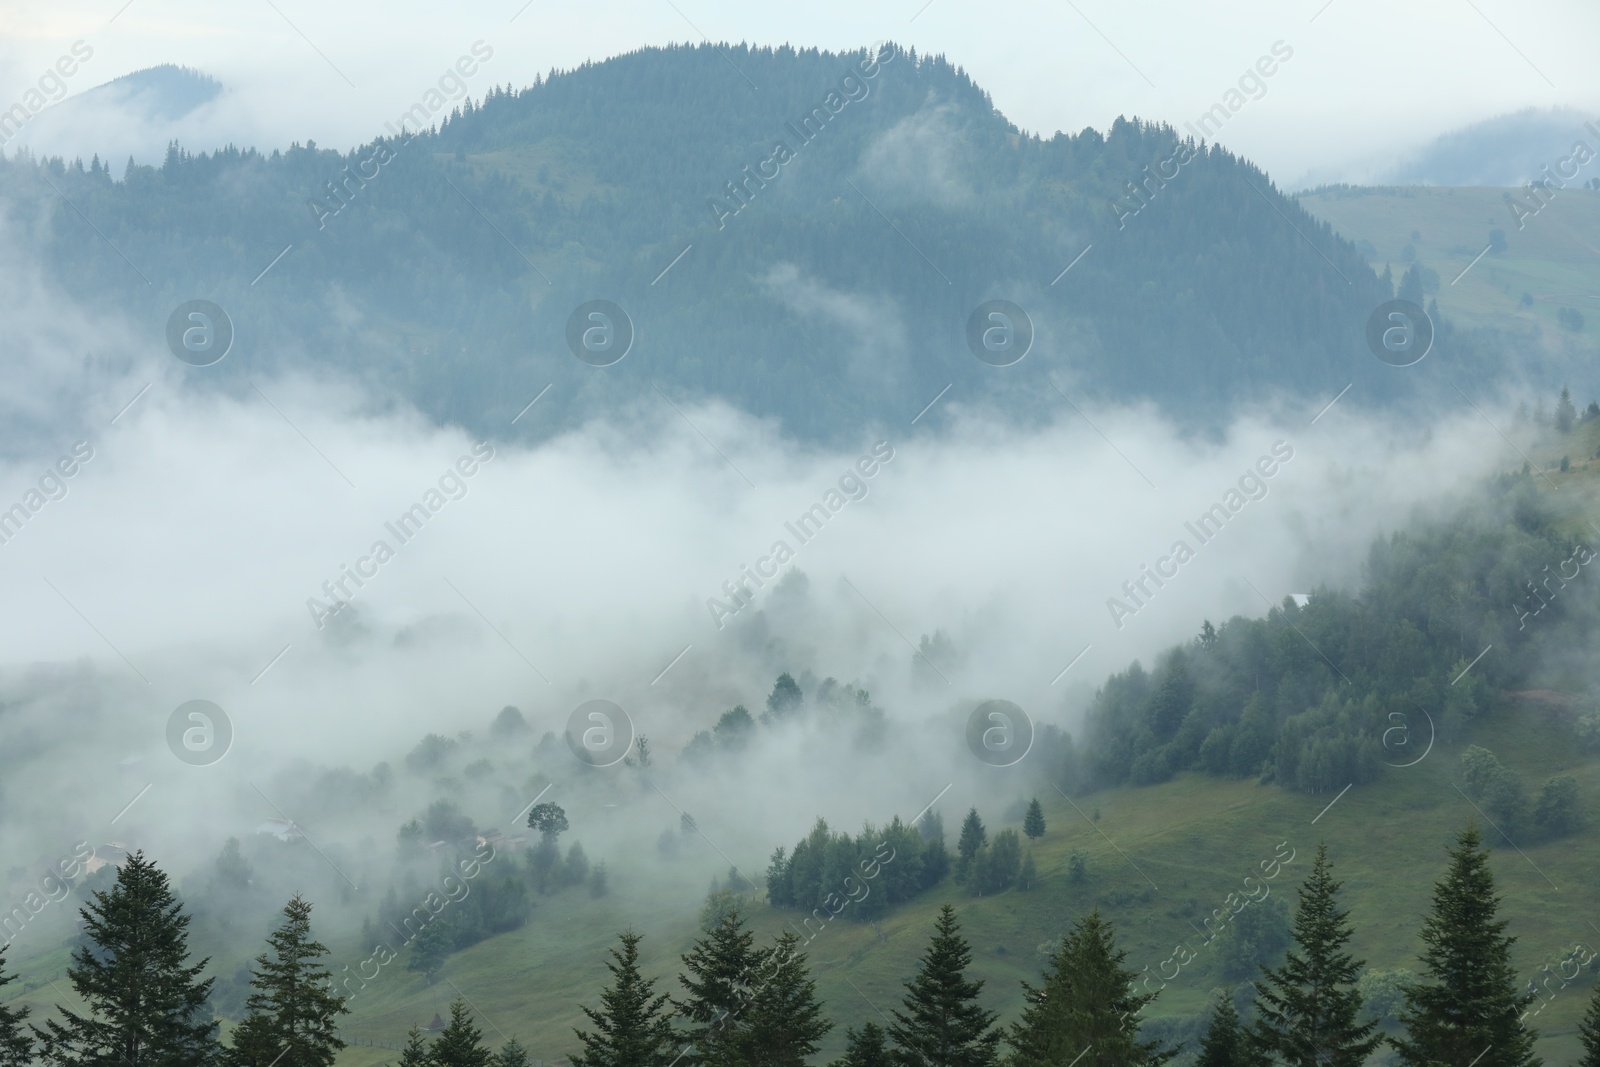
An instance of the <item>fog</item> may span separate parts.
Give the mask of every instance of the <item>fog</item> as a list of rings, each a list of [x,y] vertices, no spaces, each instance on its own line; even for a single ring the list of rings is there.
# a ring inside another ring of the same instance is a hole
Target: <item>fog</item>
[[[1023,429],[951,392],[909,424],[863,427],[857,447],[829,452],[793,442],[776,425],[716,403],[652,397],[534,446],[475,440],[332,377],[212,380],[131,324],[69,301],[27,269],[28,241],[11,228],[0,297],[11,310],[3,401],[18,433],[0,466],[0,509],[21,503],[25,518],[0,547],[4,793],[0,840],[16,890],[81,840],[143,846],[181,876],[208,866],[226,840],[275,817],[296,821],[327,865],[298,868],[313,894],[353,891],[351,922],[371,903],[353,887],[384,883],[395,829],[440,796],[454,798],[480,827],[510,833],[537,794],[566,805],[591,857],[627,870],[689,811],[711,847],[663,881],[689,905],[732,863],[755,880],[773,846],[800,837],[819,814],[839,828],[915,815],[937,795],[948,813],[1022,793],[1027,779],[980,764],[965,747],[966,714],[981,700],[1004,699],[1070,731],[1101,678],[1235,613],[1258,615],[1289,594],[1354,583],[1371,537],[1405,523],[1412,509],[1455,498],[1513,457],[1471,411],[1423,425],[1376,421],[1350,401],[1260,408],[1212,439],[1190,437],[1149,409],[1064,400],[1054,422]],[[678,757],[688,740],[738,703],[759,714],[776,675],[788,671],[811,699],[825,677],[866,689],[887,723],[881,751],[842,746],[826,714],[762,730],[744,752],[696,771]],[[571,712],[587,699],[614,700],[652,747],[653,771],[631,785],[627,766],[586,767],[559,743]],[[180,762],[166,740],[174,708],[198,698],[222,707],[234,735],[223,759],[200,767]],[[400,777],[356,802],[329,786],[331,768],[366,773],[382,762]],[[405,763],[426,733],[470,738],[437,774]],[[1072,399],[1072,366],[1044,351],[1022,365]],[[507,704],[521,709],[532,730],[503,744],[488,741],[489,722]],[[518,417],[535,423],[565,401],[551,390]],[[1226,520],[1191,528],[1218,503]],[[461,763],[490,759],[463,779]]]

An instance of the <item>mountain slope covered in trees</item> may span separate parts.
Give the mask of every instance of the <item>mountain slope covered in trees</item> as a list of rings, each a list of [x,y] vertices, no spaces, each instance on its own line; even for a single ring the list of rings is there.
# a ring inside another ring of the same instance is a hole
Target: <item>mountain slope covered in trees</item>
[[[664,391],[677,398],[717,395],[810,438],[838,437],[870,419],[907,421],[947,384],[958,401],[1002,400],[1024,418],[1059,404],[1048,377],[1085,394],[1152,399],[1189,425],[1219,425],[1241,403],[1277,394],[1329,397],[1354,380],[1356,403],[1407,399],[1411,389],[1365,350],[1366,317],[1390,292],[1352,246],[1277,192],[1257,167],[1219,148],[1182,141],[1171,128],[1118,118],[1107,131],[1041,137],[1015,128],[958,66],[893,46],[873,55],[707,45],[644,50],[513,88],[489,85],[529,75],[475,60],[461,106],[436,91],[349,154],[308,145],[193,155],[174,145],[161,168],[16,157],[0,166],[10,210],[71,294],[126,311],[158,352],[167,317],[181,301],[204,297],[224,307],[236,324],[234,353],[198,378],[245,390],[244,375],[300,364],[351,372],[433,415],[487,431],[536,433]],[[988,299],[1008,299],[1026,310],[1035,334],[1028,358],[1010,369],[982,364],[968,348],[968,316]],[[627,358],[609,368],[585,365],[567,349],[568,319],[582,302],[609,299],[625,309],[637,335]],[[1495,366],[1466,339],[1440,336],[1469,382]],[[507,429],[520,408],[548,383],[554,389],[540,417]]]

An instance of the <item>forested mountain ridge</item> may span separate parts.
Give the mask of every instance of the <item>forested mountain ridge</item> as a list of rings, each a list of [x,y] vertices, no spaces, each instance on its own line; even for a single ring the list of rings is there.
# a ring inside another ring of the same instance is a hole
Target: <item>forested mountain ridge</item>
[[[62,286],[80,298],[109,299],[157,340],[172,308],[193,297],[217,301],[236,322],[235,354],[206,375],[213,382],[307,362],[352,373],[415,403],[432,417],[498,432],[547,383],[554,401],[517,431],[538,434],[662,389],[681,398],[716,395],[811,439],[840,436],[868,420],[907,420],[947,384],[961,400],[1001,399],[1025,417],[1057,406],[1045,374],[1092,395],[1153,399],[1189,425],[1219,425],[1240,403],[1281,394],[1326,397],[1355,380],[1357,403],[1409,394],[1361,341],[1371,309],[1392,295],[1351,246],[1279,193],[1255,166],[1219,148],[1181,141],[1171,128],[1118,118],[1109,131],[1039,138],[1015,128],[956,65],[893,46],[849,54],[713,45],[644,50],[449,107],[433,90],[371,143],[344,154],[308,144],[269,154],[233,148],[195,156],[174,145],[161,168],[130,167],[119,181],[108,164],[10,159],[0,169],[14,218],[27,223]],[[967,320],[979,303],[998,297],[1023,306],[1037,332],[1028,359],[1012,369],[984,365],[967,349]],[[622,305],[637,331],[629,357],[609,368],[585,366],[567,350],[567,321],[579,304],[598,297]],[[475,90],[504,73],[488,58],[457,84]]]

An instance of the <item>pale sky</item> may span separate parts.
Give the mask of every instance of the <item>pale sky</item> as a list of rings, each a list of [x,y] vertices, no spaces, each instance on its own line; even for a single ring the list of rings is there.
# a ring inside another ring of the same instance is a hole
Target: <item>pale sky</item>
[[[1278,41],[1293,52],[1217,139],[1266,167],[1281,184],[1392,158],[1398,150],[1460,125],[1529,106],[1569,105],[1600,114],[1599,5],[1591,0],[1233,0],[1115,3],[1110,0],[986,0],[897,0],[867,4],[829,0],[780,5],[714,0],[597,0],[593,2],[494,0],[467,5],[251,0],[226,5],[177,0],[5,0],[0,10],[0,109],[16,101],[79,39],[95,53],[68,82],[73,94],[134,70],[167,62],[201,68],[238,93],[239,138],[266,148],[309,139],[343,149],[370,139],[479,39],[495,51],[469,88],[479,98],[490,83],[524,85],[538,73],[653,45],[711,39],[853,50],[884,38],[945,55],[968,70],[1014,123],[1041,134],[1107,126],[1119,113],[1183,124],[1210,107]]]

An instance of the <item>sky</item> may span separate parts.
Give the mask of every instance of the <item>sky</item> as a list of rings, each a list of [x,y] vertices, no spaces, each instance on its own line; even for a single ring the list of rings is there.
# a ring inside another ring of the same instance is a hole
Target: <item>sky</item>
[[[9,106],[80,39],[95,52],[68,81],[71,94],[154,64],[175,63],[208,72],[231,89],[228,129],[216,132],[274,147],[308,139],[344,149],[369,140],[479,40],[495,52],[470,87],[479,98],[490,83],[524,86],[537,74],[650,46],[708,40],[855,50],[882,39],[945,55],[968,71],[1013,122],[1041,135],[1108,126],[1119,114],[1166,121],[1180,128],[1218,101],[1266,55],[1289,53],[1220,134],[1220,141],[1264,166],[1281,185],[1355,174],[1454,127],[1526,107],[1600,108],[1600,74],[1591,52],[1600,35],[1600,6],[1586,0],[1424,0],[1398,5],[1381,0],[1230,0],[1207,4],[994,1],[978,7],[956,0],[896,0],[866,5],[826,0],[799,5],[760,5],[719,0],[610,0],[575,3],[504,0],[455,7],[418,3],[315,3],[310,0],[251,0],[231,6],[160,0],[61,0],[49,4],[8,1],[0,10],[0,106]]]

